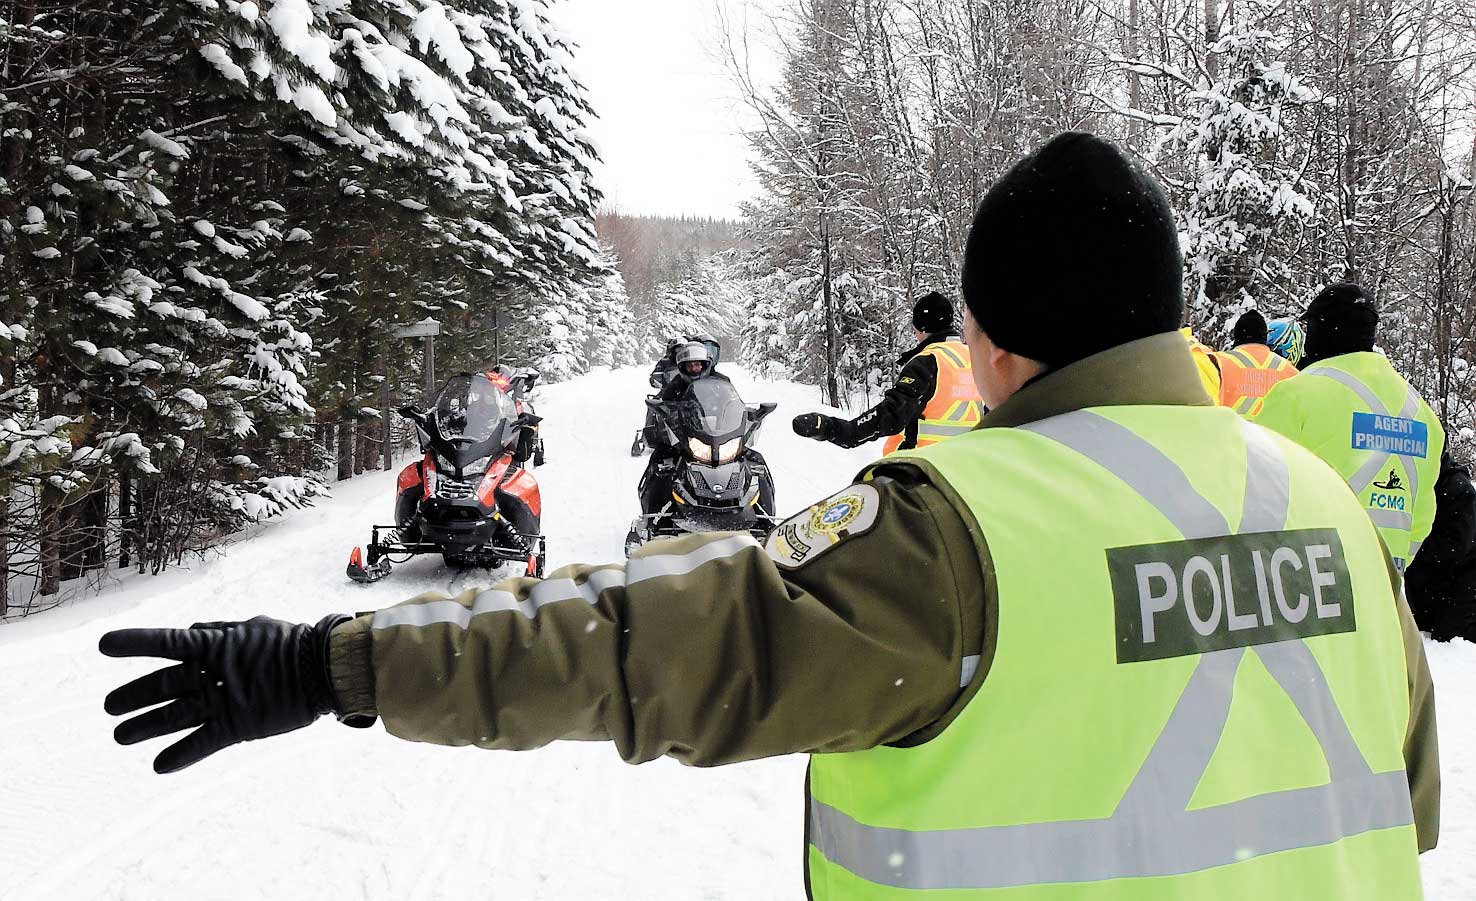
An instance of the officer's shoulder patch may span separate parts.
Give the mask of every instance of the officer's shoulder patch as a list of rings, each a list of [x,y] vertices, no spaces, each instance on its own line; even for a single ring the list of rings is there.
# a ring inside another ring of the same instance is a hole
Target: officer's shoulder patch
[[[903,376],[899,378],[899,384],[912,384],[916,382],[916,378],[908,376]]]
[[[868,484],[856,484],[830,497],[787,521],[772,531],[766,542],[766,552],[780,565],[787,568],[795,568],[810,561],[845,540],[866,533],[876,524],[880,505],[880,496],[875,487]]]

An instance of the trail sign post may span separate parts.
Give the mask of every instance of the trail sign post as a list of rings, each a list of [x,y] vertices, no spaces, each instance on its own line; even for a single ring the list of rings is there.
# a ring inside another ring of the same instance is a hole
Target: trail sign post
[[[434,337],[441,333],[441,324],[433,319],[427,318],[418,322],[394,328],[393,335],[397,338],[425,338],[425,382],[427,397],[435,392]]]
[[[434,337],[441,333],[441,323],[428,317],[418,322],[395,327],[392,332],[393,338],[408,339],[420,338],[424,339],[425,362],[424,366],[425,390],[427,400],[434,395],[436,382],[435,375]],[[391,445],[388,380],[386,378],[382,404],[385,430],[383,448],[386,470],[390,465]]]

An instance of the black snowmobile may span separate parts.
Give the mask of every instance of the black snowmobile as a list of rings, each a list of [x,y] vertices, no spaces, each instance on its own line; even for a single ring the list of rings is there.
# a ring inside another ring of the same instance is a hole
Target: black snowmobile
[[[456,375],[441,390],[431,411],[423,412],[407,407],[398,412],[415,423],[424,457],[399,474],[394,526],[374,526],[366,554],[354,548],[346,572],[355,582],[375,582],[390,574],[393,563],[423,554],[440,553],[448,565],[494,567],[510,561],[525,565],[527,575],[542,577],[545,563],[544,540],[540,530],[541,500],[538,483],[526,465],[538,451],[537,417],[513,398],[526,390],[515,382],[531,380],[523,373],[510,380],[498,371]]]
[[[645,436],[658,454],[639,485],[644,513],[633,521],[626,543],[627,555],[652,538],[711,531],[748,531],[761,538],[776,525],[773,478],[763,457],[753,447],[765,418],[778,407],[774,403],[746,406],[729,380],[718,376],[694,380],[685,396],[673,400],[647,399],[656,421]]]

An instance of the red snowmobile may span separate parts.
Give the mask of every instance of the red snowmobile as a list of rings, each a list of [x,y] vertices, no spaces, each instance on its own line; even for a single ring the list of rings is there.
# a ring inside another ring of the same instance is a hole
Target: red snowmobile
[[[511,379],[496,370],[452,377],[438,394],[433,410],[423,412],[407,407],[398,412],[416,424],[423,457],[399,473],[394,526],[374,526],[367,552],[354,548],[346,572],[356,582],[373,583],[389,575],[393,564],[421,554],[440,553],[448,565],[494,567],[510,561],[525,565],[527,575],[542,577],[545,564],[544,540],[541,531],[541,498],[537,482],[526,464],[542,449],[537,427],[541,420],[523,400],[538,373],[522,370]]]

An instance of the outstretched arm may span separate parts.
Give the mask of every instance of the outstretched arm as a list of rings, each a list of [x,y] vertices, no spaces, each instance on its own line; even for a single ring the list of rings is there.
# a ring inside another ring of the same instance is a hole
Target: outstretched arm
[[[859,508],[851,538],[812,532],[809,511],[779,529],[765,549],[744,533],[693,536],[647,545],[624,566],[568,566],[546,581],[520,579],[453,598],[430,594],[342,626],[334,634],[330,651],[335,689],[346,710],[380,715],[390,733],[411,740],[502,749],[530,749],[558,739],[610,739],[630,763],[668,755],[692,764],[710,765],[792,752],[857,750],[900,739],[938,720],[958,696],[962,657],[979,652],[983,593],[976,554],[964,523],[933,487],[884,481],[854,486],[821,505],[849,503]],[[922,595],[945,603],[919,605]]]
[[[855,484],[782,525],[762,547],[745,532],[698,535],[647,545],[625,565],[565,567],[548,580],[518,579],[453,598],[432,594],[349,621],[333,617],[311,628],[261,618],[245,623],[210,623],[177,630],[127,630],[104,635],[102,649],[112,656],[168,657],[180,662],[112,692],[105,706],[114,715],[150,709],[118,726],[118,740],[127,744],[194,729],[155,761],[160,773],[181,768],[234,744],[304,727],[329,711],[358,726],[380,716],[391,733],[410,740],[505,749],[530,749],[558,739],[608,739],[632,763],[669,755],[693,764],[710,765],[791,752],[858,750],[908,737],[958,710],[965,658],[981,653],[987,570],[962,516],[909,464],[882,467],[891,477]]]
[[[931,355],[920,355],[909,361],[903,368],[895,384],[888,390],[877,404],[854,420],[832,419],[830,425],[829,441],[843,447],[853,448],[885,436],[899,433],[919,417],[935,391],[937,378],[937,362]]]

